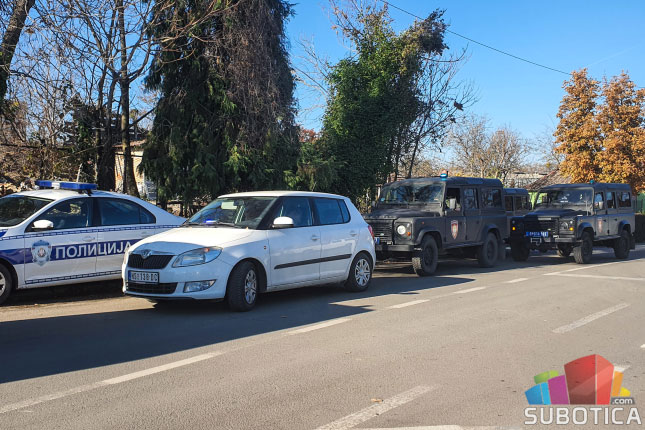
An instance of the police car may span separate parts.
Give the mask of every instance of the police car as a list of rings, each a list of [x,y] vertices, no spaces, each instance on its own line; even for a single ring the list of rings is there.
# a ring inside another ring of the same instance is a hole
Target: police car
[[[275,291],[311,285],[343,282],[348,291],[365,291],[370,283],[375,258],[373,237],[370,228],[348,198],[330,194],[285,191],[230,194],[219,197],[189,219],[183,226],[139,242],[128,250],[123,266],[124,291],[127,295],[143,297],[157,301],[176,299],[226,299],[232,310],[247,311],[255,306],[257,293]]]
[[[96,190],[97,186],[92,184],[68,182],[36,181],[39,190],[21,192],[0,198],[0,303],[4,302],[13,290],[120,278],[123,255],[128,247],[145,238],[181,224],[184,220],[140,199],[121,194]]]

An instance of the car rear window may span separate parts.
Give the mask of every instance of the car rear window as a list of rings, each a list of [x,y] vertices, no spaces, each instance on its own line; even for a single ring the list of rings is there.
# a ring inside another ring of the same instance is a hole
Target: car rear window
[[[340,203],[337,199],[327,198],[314,198],[314,205],[318,215],[319,223],[323,225],[340,224],[345,222],[341,209]]]
[[[101,225],[108,226],[134,224],[151,224],[156,222],[155,217],[149,212],[137,204],[123,199],[113,199],[102,198],[98,199],[100,211]]]

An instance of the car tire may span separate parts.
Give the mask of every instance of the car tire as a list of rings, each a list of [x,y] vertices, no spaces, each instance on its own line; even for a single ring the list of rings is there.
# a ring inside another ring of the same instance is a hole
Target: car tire
[[[430,235],[426,235],[423,239],[421,245],[421,249],[415,253],[415,254],[412,258],[412,265],[415,273],[419,276],[431,276],[436,270],[438,262],[438,248],[435,239]]]
[[[593,251],[593,239],[591,234],[587,231],[582,233],[581,243],[573,248],[573,252],[574,258],[576,263],[581,264],[587,264],[591,262]]]
[[[513,260],[518,262],[522,262],[527,261],[530,255],[530,249],[524,241],[511,241],[511,255]]]
[[[351,263],[349,274],[344,286],[347,291],[354,292],[361,292],[367,290],[372,280],[373,264],[371,257],[366,252],[359,252]]]
[[[232,271],[229,277],[227,285],[227,292],[226,297],[228,306],[232,311],[243,312],[253,309],[256,303],[260,280],[259,273],[255,264],[246,261],[237,265]]]
[[[499,253],[499,246],[497,238],[495,234],[491,232],[487,236],[483,244],[478,247],[477,253],[477,257],[480,267],[490,268],[496,265]]]
[[[621,259],[628,259],[630,252],[630,243],[631,239],[630,235],[627,230],[622,229],[621,233],[619,238],[615,239],[614,243],[614,247],[613,247],[616,258]]]
[[[12,292],[13,288],[14,282],[13,276],[11,272],[7,267],[0,263],[0,305],[4,303],[8,298]]]
[[[557,252],[557,254],[561,257],[568,258],[572,252],[573,248],[571,246],[567,245],[558,245]]]

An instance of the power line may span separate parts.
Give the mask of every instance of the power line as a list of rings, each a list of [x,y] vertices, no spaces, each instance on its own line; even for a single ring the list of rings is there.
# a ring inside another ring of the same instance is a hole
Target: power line
[[[569,76],[571,76],[571,73],[545,65],[527,59],[510,53],[486,44],[473,39],[448,29],[445,30],[445,31],[456,36],[464,39],[481,46],[510,57],[536,66],[559,73]],[[420,20],[423,20],[423,18],[390,2],[386,0],[377,0],[391,7]]]

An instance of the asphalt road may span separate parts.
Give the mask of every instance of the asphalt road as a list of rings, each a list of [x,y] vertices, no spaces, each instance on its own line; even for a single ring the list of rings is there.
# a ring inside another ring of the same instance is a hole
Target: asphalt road
[[[334,287],[309,288],[261,296],[257,309],[249,313],[230,313],[222,303],[180,303],[155,307],[146,300],[121,297],[118,284],[18,293],[7,306],[0,308],[0,429],[298,429],[411,428],[457,430],[463,428],[539,428],[525,425],[526,390],[534,385],[532,376],[548,370],[562,371],[565,363],[588,354],[600,354],[624,370],[623,386],[630,390],[638,406],[645,404],[645,299],[645,246],[640,245],[627,261],[617,261],[611,251],[596,251],[593,264],[581,266],[552,254],[534,254],[526,264],[508,260],[494,269],[480,269],[473,260],[441,261],[436,277],[418,279],[406,265],[389,264],[379,268],[369,291],[353,295]],[[560,428],[598,428],[594,426],[556,426]],[[639,408],[641,419],[645,419],[645,406]]]

